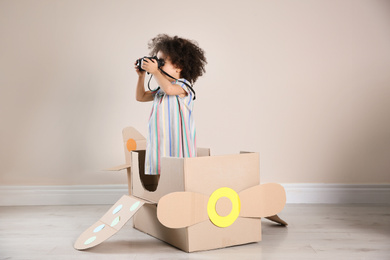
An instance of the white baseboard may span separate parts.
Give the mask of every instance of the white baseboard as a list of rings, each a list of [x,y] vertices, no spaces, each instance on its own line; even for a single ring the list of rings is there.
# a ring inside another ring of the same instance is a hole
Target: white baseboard
[[[127,184],[121,184],[117,185],[80,185],[58,186],[0,186],[0,206],[34,205],[72,205],[95,204],[113,204],[123,195],[128,193]]]
[[[121,184],[117,185],[84,185],[62,186],[0,186],[0,206],[40,205],[73,205],[96,204],[113,204],[123,195],[128,193],[127,184]],[[282,184],[286,190],[287,198],[287,203],[326,203],[330,204],[345,203],[371,203],[390,204],[390,184],[319,184],[308,183],[304,184]]]
[[[390,184],[324,184],[306,183],[304,184],[282,184],[286,191],[287,197],[287,203],[321,203],[332,204],[355,203],[390,204]]]

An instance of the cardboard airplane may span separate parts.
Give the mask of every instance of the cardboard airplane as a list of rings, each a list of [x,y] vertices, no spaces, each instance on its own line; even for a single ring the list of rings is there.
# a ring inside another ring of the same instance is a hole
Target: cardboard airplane
[[[260,184],[259,163],[259,154],[245,152],[233,155],[210,156],[210,149],[204,148],[197,148],[197,157],[185,158],[163,157],[161,165],[161,175],[145,175],[144,170],[146,140],[135,128],[128,127],[123,130],[124,145],[126,164],[108,169],[115,171],[127,169],[129,195],[124,195],[94,224],[82,233],[74,244],[75,249],[82,250],[96,246],[106,240],[117,232],[133,217],[133,227],[187,252],[213,249],[261,241],[261,218],[264,217],[285,226],[285,222],[276,215],[284,208],[286,200],[285,190],[280,184],[272,183]]]

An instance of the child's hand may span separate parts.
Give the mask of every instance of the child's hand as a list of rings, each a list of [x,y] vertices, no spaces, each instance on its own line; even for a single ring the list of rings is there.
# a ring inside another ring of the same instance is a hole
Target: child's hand
[[[143,69],[148,72],[152,74],[156,74],[154,73],[158,72],[158,66],[157,62],[153,59],[145,58],[142,64],[142,69]]]
[[[140,71],[137,65],[137,60],[135,63],[135,69],[139,77],[144,76],[145,75],[145,71]]]

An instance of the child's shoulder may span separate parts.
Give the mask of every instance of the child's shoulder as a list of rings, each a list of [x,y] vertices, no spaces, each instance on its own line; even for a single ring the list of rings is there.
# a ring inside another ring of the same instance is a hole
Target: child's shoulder
[[[192,85],[189,81],[184,78],[180,78],[175,81],[174,84],[176,84],[182,87],[187,93],[186,98],[190,98],[191,100],[195,99],[195,92]]]

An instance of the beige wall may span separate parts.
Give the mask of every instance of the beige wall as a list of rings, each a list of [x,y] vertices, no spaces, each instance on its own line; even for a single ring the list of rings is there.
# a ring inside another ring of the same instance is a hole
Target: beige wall
[[[236,153],[241,150],[258,151],[261,157],[261,178],[263,182],[300,183],[390,183],[390,5],[387,1],[166,1],[4,1],[0,2],[0,114],[1,118],[0,185],[126,184],[125,173],[113,173],[100,170],[124,163],[121,134],[122,128],[132,125],[145,134],[151,104],[135,102],[135,85],[137,77],[133,69],[133,61],[148,53],[146,42],[160,32],[195,39],[206,52],[208,60],[207,73],[195,86],[197,97],[195,111],[198,145],[211,148],[214,154]]]

